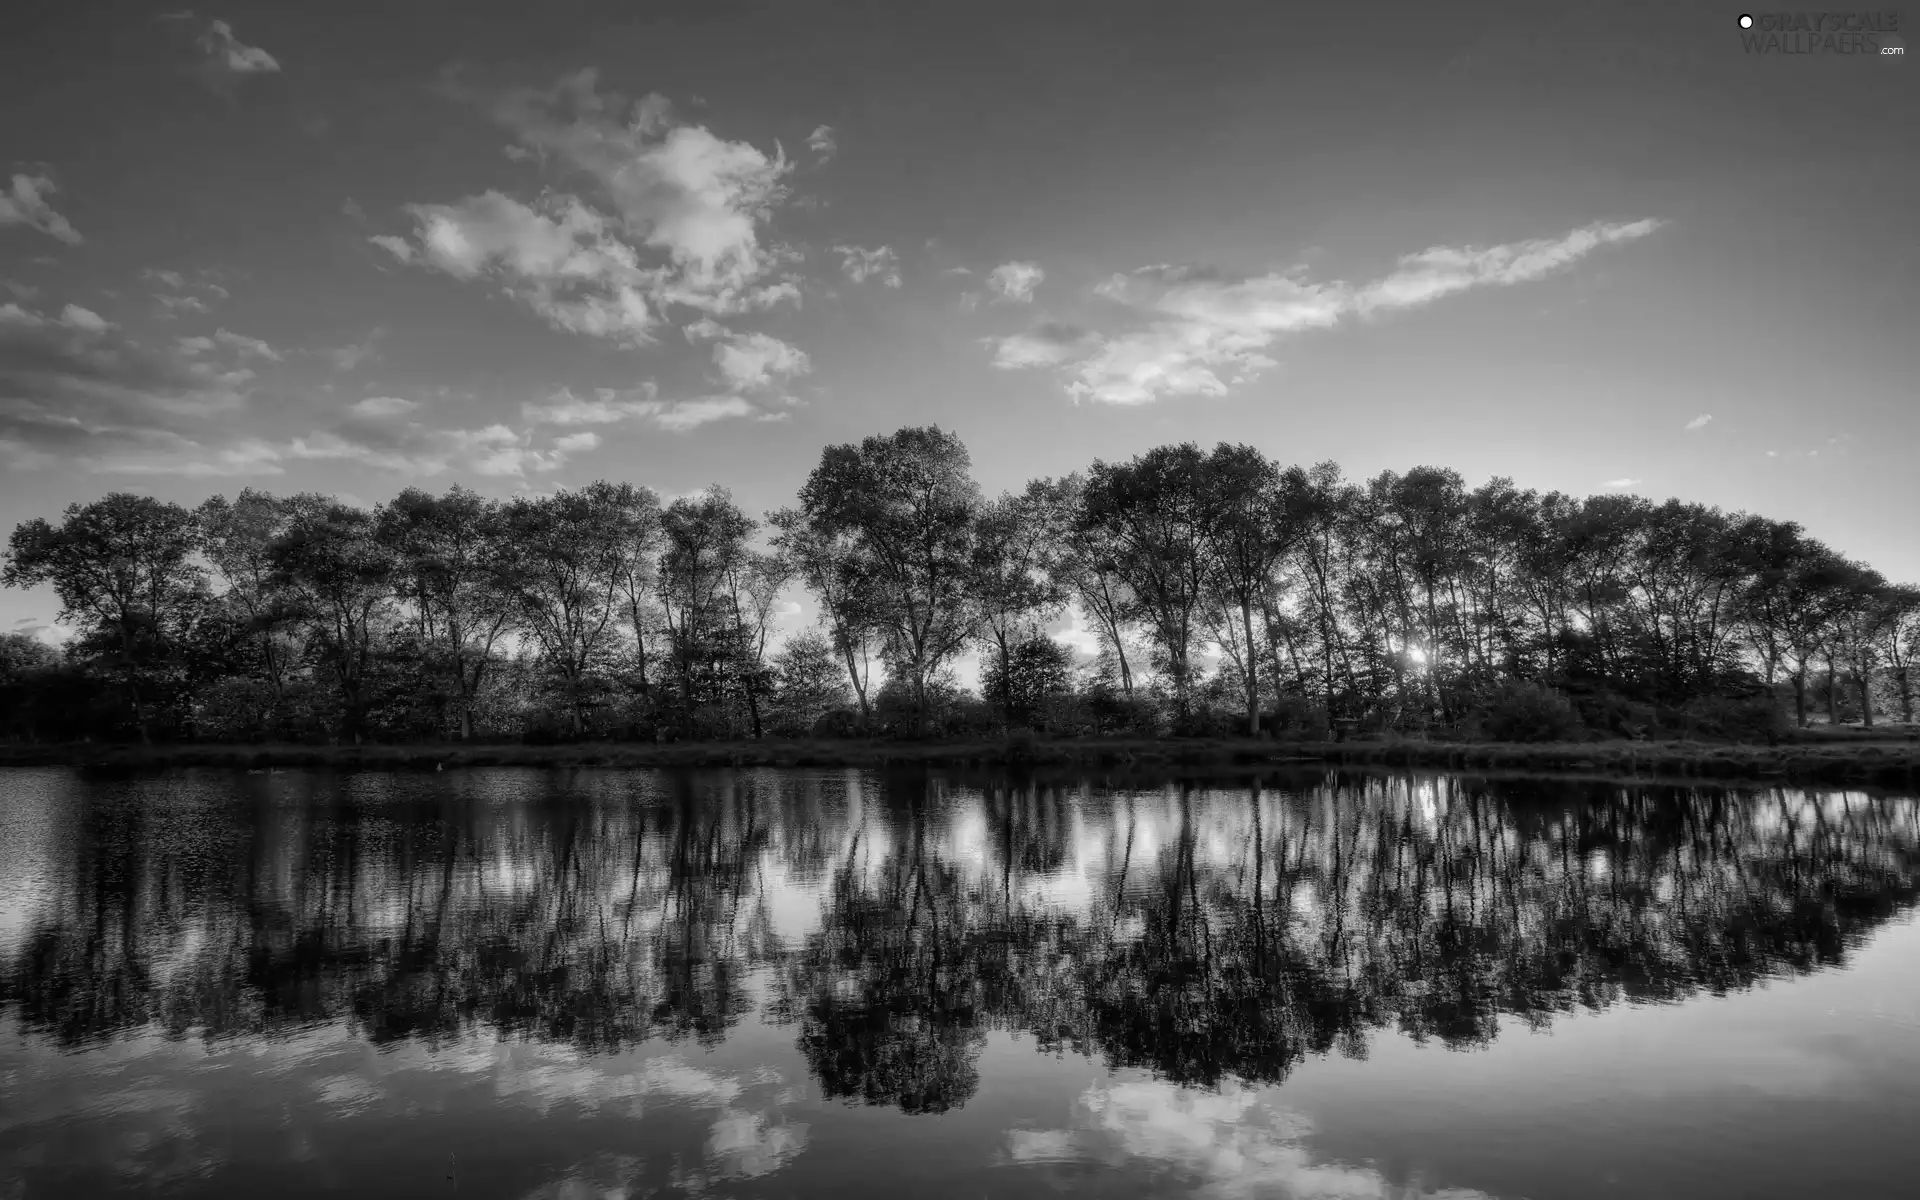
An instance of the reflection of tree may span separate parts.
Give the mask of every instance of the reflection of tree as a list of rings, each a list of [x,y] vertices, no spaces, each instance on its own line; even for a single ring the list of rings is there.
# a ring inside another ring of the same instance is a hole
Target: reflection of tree
[[[959,870],[928,853],[926,805],[916,797],[903,815],[902,848],[885,860],[871,877],[863,879],[852,858],[831,880],[819,932],[789,966],[790,1010],[802,1007],[800,1048],[828,1096],[896,1105],[907,1113],[942,1112],[966,1102],[978,1084],[972,1057],[982,1037],[978,1011],[979,950],[990,935],[968,919]]]
[[[978,1086],[975,1059],[987,1029],[1002,1028],[1181,1082],[1279,1081],[1307,1054],[1361,1054],[1379,1028],[1466,1048],[1493,1040],[1503,1016],[1543,1026],[1559,1014],[1629,1001],[1669,1002],[1836,964],[1877,926],[1915,904],[1920,804],[1862,795],[1558,785],[1543,793],[1453,780],[1338,776],[1292,792],[1257,786],[1097,794],[1024,784],[969,793],[923,777],[887,779],[871,804],[846,777],[763,772],[664,779],[619,774],[244,778],[241,805],[225,775],[154,789],[101,784],[76,809],[58,894],[6,966],[0,999],[56,1043],[77,1046],[137,1025],[179,1036],[274,1035],[316,1022],[346,1021],[371,1041],[453,1042],[481,1029],[601,1050],[661,1037],[716,1042],[758,1006],[795,1026],[799,1047],[828,1095],[931,1113],[964,1104]]]

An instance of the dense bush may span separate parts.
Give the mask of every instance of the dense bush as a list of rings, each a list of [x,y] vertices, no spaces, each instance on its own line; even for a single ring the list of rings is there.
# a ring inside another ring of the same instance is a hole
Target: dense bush
[[[1529,681],[1512,681],[1503,685],[1481,704],[1476,715],[1479,732],[1492,740],[1518,742],[1550,742],[1576,740],[1587,732],[1579,712],[1569,698],[1561,692]]]

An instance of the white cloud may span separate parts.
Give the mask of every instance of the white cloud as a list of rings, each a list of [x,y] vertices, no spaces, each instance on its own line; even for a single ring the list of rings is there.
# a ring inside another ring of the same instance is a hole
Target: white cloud
[[[686,432],[705,424],[736,418],[752,416],[758,411],[751,403],[738,396],[716,396],[660,404],[651,415],[654,422],[663,429],[674,432]]]
[[[641,388],[638,396],[623,396],[610,389],[602,389],[592,398],[578,397],[564,387],[543,402],[525,402],[521,409],[523,419],[531,423],[566,427],[609,424],[650,415],[657,410],[657,388],[649,383]]]
[[[248,77],[279,72],[280,66],[275,58],[261,47],[245,45],[236,37],[227,21],[213,20],[195,43],[203,55],[201,67],[203,81],[216,91],[231,97],[231,88],[239,81]]]
[[[416,257],[413,247],[403,238],[392,235],[376,235],[368,238],[369,242],[385,250],[402,263],[412,263]]]
[[[1017,303],[1027,303],[1031,301],[1034,289],[1045,279],[1045,272],[1039,265],[1029,262],[1014,261],[999,265],[987,275],[988,286],[1002,298]]]
[[[239,389],[253,377],[249,370],[197,357],[214,349],[214,344],[151,346],[132,341],[93,311],[71,304],[53,318],[10,304],[0,307],[0,441],[10,466],[18,469],[59,465],[82,471],[131,474],[220,475],[278,473],[277,458],[264,443],[238,435],[235,418],[246,410],[248,397]]]
[[[363,340],[323,352],[336,370],[350,371],[378,356],[377,343],[384,334],[384,329],[374,328]]]
[[[190,357],[211,351],[215,344],[212,338],[201,336],[193,336],[176,338],[176,344],[181,353]]]
[[[642,268],[632,247],[619,240],[611,221],[573,196],[549,195],[532,208],[498,192],[488,192],[451,205],[409,205],[419,246],[386,236],[369,239],[406,263],[418,262],[466,281],[486,276],[505,285],[508,292],[555,327],[582,334],[636,343],[649,339],[655,317],[643,292],[658,285],[658,273]]]
[[[101,333],[115,327],[110,323],[91,310],[74,304],[66,304],[59,319],[59,323],[69,328],[88,333]]]
[[[891,247],[884,245],[870,249],[848,244],[841,243],[831,246],[832,251],[840,256],[842,271],[850,281],[857,284],[875,278],[888,287],[897,288],[902,285],[897,256]]]
[[[1603,485],[1605,488],[1617,490],[1631,488],[1640,485],[1642,481],[1636,478],[1623,477],[1606,481]]]
[[[1713,420],[1712,415],[1702,413],[1691,420],[1683,427],[1687,431],[1696,431],[1703,428]]]
[[[1226,1084],[1214,1091],[1191,1089],[1155,1079],[1091,1086],[1075,1104],[1076,1129],[1008,1131],[1007,1155],[1016,1162],[1143,1160],[1143,1168],[1156,1174],[1170,1172],[1198,1184],[1195,1194],[1231,1198],[1275,1195],[1311,1197],[1375,1198],[1401,1194],[1402,1189],[1373,1167],[1320,1159],[1310,1148],[1312,1125],[1304,1115],[1278,1107],[1254,1090]],[[1485,1193],[1469,1188],[1444,1188],[1421,1193],[1433,1200],[1490,1200]]]
[[[554,439],[553,446],[558,451],[569,454],[589,451],[598,447],[601,443],[600,435],[591,431],[583,431],[578,433],[568,434]]]
[[[594,179],[622,222],[624,235],[665,258],[656,300],[723,314],[767,306],[768,300],[756,290],[777,266],[779,257],[761,244],[761,228],[786,194],[782,180],[791,168],[783,156],[769,157],[750,143],[720,138],[703,126],[678,120],[666,99],[654,94],[632,104],[615,92],[599,93],[596,72],[584,69],[544,91],[519,88],[493,104],[494,115],[524,147],[553,156]]]
[[[52,208],[47,198],[59,190],[46,172],[31,174],[17,172],[12,175],[9,189],[0,193],[0,226],[24,224],[69,245],[80,245],[84,239],[66,218]]]
[[[209,311],[208,305],[197,297],[186,295],[155,294],[154,298],[162,307],[163,315],[171,316],[183,313],[192,314],[201,314]]]
[[[793,377],[806,374],[811,370],[810,359],[805,353],[778,339],[762,333],[734,334],[713,348],[714,363],[731,388],[744,391],[774,388]]]
[[[437,476],[459,468],[485,476],[510,477],[556,470],[567,461],[569,450],[555,443],[544,448],[533,445],[533,433],[516,431],[500,423],[476,429],[429,429],[416,422],[398,423],[356,419],[336,429],[319,431],[292,439],[286,456],[310,460],[352,461],[375,469],[420,476]]]
[[[419,407],[416,402],[401,397],[383,396],[373,396],[361,399],[350,406],[350,411],[361,416],[379,418],[402,416]]]
[[[1403,258],[1394,273],[1360,291],[1354,301],[1363,314],[1382,308],[1412,307],[1474,286],[1511,284],[1539,279],[1604,246],[1643,237],[1655,231],[1662,223],[1651,219],[1627,223],[1598,223],[1573,230],[1558,238],[1536,239],[1483,248],[1438,246]]]
[[[807,139],[807,144],[816,154],[822,162],[829,160],[837,151],[837,142],[835,129],[822,123],[814,129]]]
[[[1057,366],[1084,353],[1096,340],[1090,332],[1079,327],[1057,322],[1043,322],[1027,332],[984,340],[995,349],[993,367],[1004,370]]]
[[[1219,395],[1276,363],[1266,352],[1283,336],[1333,327],[1349,317],[1372,317],[1395,309],[1416,307],[1471,287],[1509,285],[1541,278],[1604,246],[1642,237],[1659,227],[1659,221],[1646,220],[1622,224],[1595,224],[1563,235],[1484,248],[1433,248],[1403,258],[1392,273],[1368,285],[1308,281],[1299,271],[1239,279],[1195,268],[1161,265],[1110,278],[1095,289],[1096,294],[1130,309],[1135,329],[1089,343],[1093,350],[1075,365],[1067,391],[1077,399],[1124,405],[1144,404],[1169,395]],[[1025,346],[1017,342],[1006,365],[1018,365]],[[1029,354],[1035,366],[1054,365],[1049,354]]]
[[[254,357],[276,362],[281,361],[281,354],[263,340],[234,333],[224,328],[219,328],[213,336],[215,341],[234,350],[243,357]]]
[[[726,328],[710,318],[704,317],[683,327],[683,332],[689,341],[697,342],[713,340],[725,337],[728,332]]]

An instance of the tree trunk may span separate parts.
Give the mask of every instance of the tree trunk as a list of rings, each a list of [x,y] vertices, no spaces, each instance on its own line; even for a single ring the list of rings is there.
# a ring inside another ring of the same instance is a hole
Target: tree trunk
[[[1857,687],[1862,708],[1863,727],[1872,729],[1874,722],[1871,694],[1871,673],[1866,671],[1860,671],[1857,676]]]
[[[858,668],[854,648],[850,639],[841,637],[841,646],[852,685],[855,691],[860,710],[860,722],[863,733],[870,727],[870,709],[865,682]]]
[[[1250,600],[1243,596],[1241,606],[1245,634],[1246,656],[1245,684],[1247,697],[1248,721],[1248,736],[1256,739],[1259,735],[1259,709],[1256,653]]]
[[[1794,688],[1796,719],[1798,728],[1806,728],[1808,724],[1806,685],[1806,679],[1804,667],[1793,673],[1792,680]]]

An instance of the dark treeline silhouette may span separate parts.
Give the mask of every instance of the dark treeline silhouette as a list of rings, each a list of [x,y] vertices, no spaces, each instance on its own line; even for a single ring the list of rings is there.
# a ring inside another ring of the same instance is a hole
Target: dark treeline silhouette
[[[972,480],[966,447],[939,428],[909,428],[826,450],[793,504],[756,522],[720,487],[664,505],[647,488],[609,483],[497,503],[456,487],[439,497],[411,488],[370,513],[316,494],[215,497],[194,510],[123,492],[14,529],[3,570],[7,585],[52,587],[77,635],[61,653],[20,634],[0,642],[0,733],[15,739],[377,740],[642,738],[647,740],[867,734],[1320,734],[1352,728],[1426,730],[1517,741],[1608,736],[1772,736],[1782,718],[1914,722],[1920,589],[1893,585],[1786,523],[1682,502],[1520,491],[1501,478],[1471,490],[1455,472],[1427,467],[1349,483],[1332,464],[1284,469],[1248,445],[1172,445],[989,500]],[[775,617],[789,587],[811,594],[819,626],[775,645]],[[1069,615],[1100,649],[1081,662],[1055,636]],[[981,663],[977,696],[956,684],[954,664],[972,651]]]
[[[315,1023],[344,1023],[372,1043],[441,1046],[492,1033],[607,1053],[657,1038],[714,1044],[747,1019],[786,1025],[825,1095],[923,1113],[955,1108],[974,1092],[979,1046],[996,1029],[1187,1084],[1281,1081],[1306,1055],[1362,1055],[1381,1029],[1464,1049],[1491,1042],[1505,1016],[1544,1026],[1560,1013],[1726,992],[1843,963],[1851,949],[1920,898],[1920,801],[1852,793],[1535,785],[1329,773],[1237,785],[1099,789],[993,782],[975,789],[928,777],[766,772],[688,776],[498,772],[467,775],[191,775],[139,782],[96,781],[48,811],[44,895],[2,968],[0,998],[30,1035],[73,1049],[132,1031],[196,1038],[293,1036]]]

